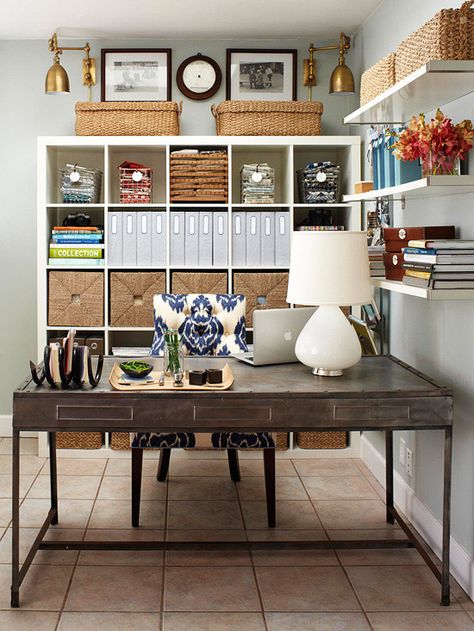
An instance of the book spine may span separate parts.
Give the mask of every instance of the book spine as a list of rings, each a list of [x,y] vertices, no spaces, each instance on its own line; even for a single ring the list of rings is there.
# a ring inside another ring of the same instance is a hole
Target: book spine
[[[69,258],[73,259],[78,258],[82,258],[97,259],[102,258],[103,254],[102,249],[98,248],[60,248],[50,247],[50,251],[49,254],[51,258]]]
[[[83,244],[73,245],[72,249],[84,250],[88,250],[92,249],[97,250],[104,250],[104,244],[100,244],[82,243]],[[50,243],[50,249],[67,249],[71,247],[69,243],[65,245],[61,244],[54,243]]]
[[[105,259],[92,259],[84,258],[80,259],[70,258],[49,258],[48,265],[53,266],[101,266],[105,265]]]
[[[403,248],[403,252],[406,254],[432,255],[434,255],[438,252],[435,249],[431,248],[424,248],[406,247],[408,248]]]
[[[101,245],[103,239],[94,239],[72,238],[73,239],[56,238],[52,238],[50,245],[73,245],[75,246],[80,245],[95,246]]]
[[[406,275],[409,276],[423,279],[428,280],[431,278],[431,273],[429,272],[415,270],[411,269],[407,269],[405,272]]]

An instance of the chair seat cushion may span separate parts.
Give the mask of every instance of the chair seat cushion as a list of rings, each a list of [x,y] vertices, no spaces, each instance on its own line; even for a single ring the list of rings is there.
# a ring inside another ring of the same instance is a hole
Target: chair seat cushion
[[[275,448],[276,444],[276,435],[270,432],[216,432],[209,434],[177,432],[175,433],[139,433],[131,434],[131,448],[153,448],[157,449],[166,448],[191,448],[195,447],[208,448],[242,449],[247,448]]]

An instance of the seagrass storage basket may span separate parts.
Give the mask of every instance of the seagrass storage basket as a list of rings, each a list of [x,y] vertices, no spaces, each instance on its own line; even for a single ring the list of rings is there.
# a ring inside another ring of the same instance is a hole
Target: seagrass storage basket
[[[227,293],[227,272],[173,272],[171,278],[171,292],[177,294],[223,294]]]
[[[348,447],[347,432],[333,431],[328,431],[324,432],[298,432],[296,435],[296,441],[298,446],[303,449],[342,449]]]
[[[278,136],[282,135],[305,136],[321,135],[321,119],[324,105],[320,102],[292,101],[257,101],[227,100],[216,106],[212,105],[211,110],[216,120],[216,135],[233,136]]]
[[[59,449],[100,449],[104,442],[104,434],[97,432],[57,432],[56,437],[56,447]]]
[[[391,53],[381,59],[375,64],[363,72],[361,77],[360,92],[360,106],[364,105],[386,90],[394,85],[396,81],[395,76],[395,53]]]
[[[422,26],[402,41],[395,54],[395,69],[396,81],[399,81],[410,74],[429,61],[434,60],[465,60],[474,59],[474,13],[472,9],[473,1],[467,1],[458,9],[449,8],[441,10]]]
[[[174,102],[125,102],[80,102],[76,104],[76,135],[83,136],[176,136],[180,135],[179,119],[182,109],[182,104]]]
[[[48,326],[57,326],[91,327],[104,325],[104,272],[60,271],[49,271],[48,276]]]
[[[164,293],[166,288],[165,272],[110,272],[110,326],[152,327],[154,323],[153,300],[154,295]]]
[[[258,309],[283,308],[288,307],[286,300],[288,281],[288,273],[284,272],[234,272],[233,289],[234,293],[243,294],[246,298],[246,327],[253,327],[253,312]]]

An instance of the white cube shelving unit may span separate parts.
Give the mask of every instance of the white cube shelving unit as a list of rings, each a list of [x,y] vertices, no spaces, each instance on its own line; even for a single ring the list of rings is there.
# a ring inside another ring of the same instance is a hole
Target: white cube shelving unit
[[[254,208],[288,210],[290,230],[302,220],[315,205],[299,203],[295,171],[310,162],[330,160],[341,166],[341,196],[352,192],[356,181],[360,180],[361,150],[359,136],[267,137],[183,136],[175,137],[87,137],[65,136],[60,137],[39,137],[38,142],[38,229],[37,244],[38,316],[37,320],[38,340],[38,357],[42,356],[43,349],[49,338],[59,335],[70,327],[47,326],[48,249],[52,226],[60,224],[70,212],[80,210],[90,213],[93,221],[104,225],[105,237],[105,266],[54,267],[55,271],[69,270],[98,271],[104,274],[104,325],[96,327],[77,327],[78,334],[99,332],[104,338],[105,351],[110,354],[112,346],[145,346],[151,343],[152,331],[151,327],[112,327],[109,322],[109,270],[135,271],[154,270],[166,272],[167,291],[170,291],[173,267],[169,263],[169,237],[167,241],[167,265],[162,267],[109,266],[107,260],[108,213],[112,210],[129,209],[161,209],[166,211],[168,231],[170,223],[169,218],[172,209],[225,209],[229,216],[229,258],[227,266],[215,268],[206,266],[205,271],[227,271],[228,290],[232,291],[233,271],[288,271],[287,267],[258,267],[232,266],[231,218],[233,211]],[[227,204],[190,203],[182,204],[170,203],[169,170],[169,157],[173,148],[225,148],[228,154],[229,184]],[[103,173],[101,200],[99,204],[64,204],[60,202],[58,169],[67,163],[99,168]],[[240,204],[240,166],[250,162],[267,162],[275,168],[275,203],[255,206]],[[119,204],[118,166],[124,159],[145,164],[153,169],[153,199],[151,204]],[[336,204],[320,204],[326,208],[330,208],[337,223],[343,224],[347,230],[361,230],[361,205],[358,199]],[[343,450],[303,450],[294,448],[281,453],[308,457],[342,455],[352,457],[358,455],[358,433],[351,433],[350,448]],[[61,450],[61,456],[97,456],[98,450]],[[43,436],[40,440],[40,453],[46,455],[47,439]],[[108,456],[113,456],[116,452],[104,447]],[[181,265],[175,269],[186,272],[186,266]],[[196,271],[196,266],[188,271]]]

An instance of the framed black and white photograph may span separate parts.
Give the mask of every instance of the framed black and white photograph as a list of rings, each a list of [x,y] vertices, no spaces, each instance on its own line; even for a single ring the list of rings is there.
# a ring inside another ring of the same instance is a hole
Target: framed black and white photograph
[[[249,100],[296,100],[297,86],[296,82],[297,62],[297,50],[261,49],[227,49],[226,95],[226,99]]]
[[[171,101],[171,49],[101,49],[101,101]]]

